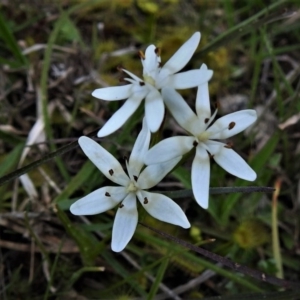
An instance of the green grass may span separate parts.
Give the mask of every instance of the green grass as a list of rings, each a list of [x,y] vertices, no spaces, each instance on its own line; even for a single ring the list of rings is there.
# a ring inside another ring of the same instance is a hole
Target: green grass
[[[258,174],[256,182],[248,182],[229,175],[216,164],[212,163],[210,186],[214,188],[225,187],[273,186],[281,180],[280,192],[272,209],[272,193],[219,193],[220,190],[211,190],[209,210],[204,210],[197,205],[190,191],[181,190],[191,188],[190,169],[193,155],[187,155],[182,163],[163,181],[171,185],[153,188],[173,195],[176,202],[183,207],[194,230],[183,230],[154,219],[139,209],[142,222],[192,244],[197,244],[213,253],[229,258],[238,264],[290,281],[299,282],[300,265],[298,260],[299,228],[298,182],[300,174],[299,145],[299,121],[282,130],[277,126],[300,113],[299,96],[299,50],[300,46],[299,23],[294,12],[300,9],[297,1],[220,1],[145,1],[117,0],[69,1],[67,5],[45,0],[35,6],[25,3],[18,5],[12,1],[1,7],[0,24],[0,202],[0,299],[65,299],[82,296],[88,299],[153,299],[162,294],[169,295],[163,299],[179,299],[174,296],[177,287],[186,285],[184,291],[177,296],[183,299],[207,299],[218,295],[222,299],[248,299],[296,299],[297,291],[283,291],[282,287],[251,278],[242,269],[238,272],[201,256],[190,249],[179,246],[146,228],[139,225],[133,238],[122,253],[113,253],[110,247],[112,226],[116,209],[86,218],[74,216],[68,210],[72,203],[96,189],[109,184],[107,180],[84,155],[76,141],[82,134],[94,137],[98,129],[120,105],[118,102],[110,103],[93,98],[90,93],[98,87],[118,85],[121,75],[116,68],[120,65],[141,77],[142,69],[137,52],[153,43],[162,49],[163,64],[194,31],[201,31],[201,44],[185,69],[199,68],[200,63],[205,63],[215,71],[210,84],[211,103],[218,101],[221,105],[219,116],[245,108],[255,109],[262,113],[252,129],[233,138],[234,148]],[[119,131],[98,141],[124,164],[124,156],[128,157],[141,125],[143,110],[142,106]],[[22,166],[18,165],[27,138],[38,116],[43,116],[45,141],[32,146]],[[32,198],[16,179],[27,172],[38,193],[38,198]],[[154,143],[175,133],[171,117],[167,114],[163,129],[152,138]],[[195,96],[195,88],[181,93],[193,108]],[[23,50],[43,43],[44,48],[24,55]],[[248,248],[235,235],[242,227]],[[242,108],[236,108],[235,98],[243,95]],[[208,279],[202,278],[207,270],[213,271]],[[109,54],[123,49],[125,53],[115,56]],[[49,114],[49,105],[55,105],[53,113]],[[254,224],[258,225],[245,228],[245,224]],[[128,50],[129,46],[135,47],[136,51]],[[262,239],[264,233],[270,238]]]

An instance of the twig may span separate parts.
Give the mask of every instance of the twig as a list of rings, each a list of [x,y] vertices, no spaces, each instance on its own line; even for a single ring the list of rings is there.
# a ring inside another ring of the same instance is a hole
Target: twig
[[[202,255],[203,256],[208,258],[230,268],[231,269],[254,278],[260,281],[264,282],[287,289],[300,290],[300,282],[294,282],[281,279],[274,277],[250,268],[246,266],[236,263],[227,258],[211,252],[205,249],[201,248],[183,240],[181,240],[173,236],[161,231],[154,228],[150,226],[139,222],[143,226],[151,230],[165,238]]]

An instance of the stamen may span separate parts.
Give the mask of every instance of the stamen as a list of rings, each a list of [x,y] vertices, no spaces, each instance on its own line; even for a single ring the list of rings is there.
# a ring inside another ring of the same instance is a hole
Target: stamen
[[[145,83],[141,81],[139,82],[140,86],[144,86],[145,84]]]
[[[111,195],[107,192],[106,191],[105,196],[110,197]]]
[[[125,206],[121,203],[119,206],[119,208],[123,208]]]
[[[133,175],[134,180],[137,182],[138,178],[136,175]]]
[[[143,52],[141,51],[138,52],[138,53],[141,59],[145,60],[145,56]]]
[[[119,82],[122,83],[126,83],[125,76],[124,78],[123,76],[119,78]]]
[[[194,141],[193,144],[194,147],[197,147],[198,143],[197,141]]]
[[[114,173],[115,172],[111,169],[109,170],[109,174],[112,176]]]
[[[146,196],[144,199],[144,203],[143,201],[144,204],[148,204],[149,201],[148,200]]]
[[[228,149],[232,149],[233,145],[232,143],[228,143],[223,146]]]
[[[157,56],[159,57],[161,53],[161,52],[160,48],[157,47],[154,51]]]
[[[119,72],[123,72],[123,68],[120,64],[118,67],[117,65],[117,69]]]
[[[230,130],[234,128],[236,124],[235,122],[230,122],[232,123],[229,123],[228,129]]]
[[[162,63],[160,62],[159,61],[158,67],[161,68],[162,67]]]
[[[216,109],[220,109],[220,103],[218,101],[214,103],[214,105]]]
[[[209,120],[209,118],[205,118],[204,123],[207,124]]]

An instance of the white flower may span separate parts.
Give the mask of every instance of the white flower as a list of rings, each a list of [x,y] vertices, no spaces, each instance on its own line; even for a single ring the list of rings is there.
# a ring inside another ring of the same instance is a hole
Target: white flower
[[[198,45],[200,40],[200,33],[196,31],[189,40],[184,43],[179,49],[167,62],[162,68],[161,65],[161,60],[158,48],[153,45],[147,47],[145,54],[141,53],[141,59],[143,67],[143,80],[128,71],[123,69],[124,72],[132,78],[124,78],[129,84],[124,86],[100,88],[95,90],[92,95],[97,98],[108,101],[114,101],[127,99],[123,105],[105,124],[98,133],[98,137],[104,137],[114,132],[120,128],[136,110],[145,97],[145,114],[148,126],[151,132],[156,132],[159,128],[163,119],[165,110],[162,96],[159,90],[165,87],[171,87],[175,89],[183,89],[195,87],[207,81],[211,78],[213,71],[205,69],[194,70],[178,73],[190,60]]]
[[[196,115],[187,104],[181,96],[175,90],[168,88],[162,90],[166,105],[176,120],[192,136],[180,136],[168,138],[162,141],[149,150],[145,159],[146,164],[160,163],[185,154],[195,147],[196,149],[196,154],[192,164],[192,168],[191,172],[193,193],[196,200],[199,205],[204,208],[208,208],[210,167],[210,154],[217,163],[228,172],[240,178],[251,181],[256,180],[256,174],[250,167],[229,145],[211,139],[225,139],[237,134],[245,129],[257,120],[257,115],[255,110],[243,110],[238,112],[232,113],[220,118],[211,126],[210,125],[217,114],[217,109],[211,117],[208,88],[208,83],[204,83],[198,87],[196,103]]]
[[[190,224],[184,213],[178,205],[165,195],[144,191],[153,187],[164,177],[168,174],[181,158],[179,157],[160,164],[149,166],[142,170],[144,157],[149,147],[150,137],[150,132],[144,119],[142,130],[136,141],[127,165],[127,169],[129,176],[125,173],[119,162],[107,151],[97,143],[91,139],[84,136],[79,138],[79,144],[84,152],[95,165],[106,177],[121,186],[109,186],[103,187],[89,194],[71,205],[70,210],[74,215],[92,215],[104,212],[120,204],[116,214],[112,234],[112,250],[118,252],[124,249],[132,237],[136,228],[138,220],[138,215],[136,197],[150,215],[159,220],[183,227],[184,228],[189,228]]]

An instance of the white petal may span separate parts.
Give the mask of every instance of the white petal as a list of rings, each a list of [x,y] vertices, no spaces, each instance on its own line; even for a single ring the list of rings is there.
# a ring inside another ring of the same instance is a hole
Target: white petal
[[[135,194],[131,193],[124,199],[122,203],[122,207],[118,208],[118,210],[114,222],[112,234],[112,242],[111,246],[113,251],[118,252],[122,251],[130,241],[135,231],[137,225],[138,219],[138,212],[136,206],[136,198]]]
[[[148,189],[154,186],[160,182],[176,165],[181,159],[183,157],[179,156],[177,157],[162,163],[154,164],[147,166],[142,172],[139,177],[137,182],[140,189]]]
[[[200,41],[200,32],[195,32],[191,37],[191,38],[184,43],[177,51],[166,63],[162,68],[159,75],[159,80],[163,79],[167,76],[175,73],[182,69],[189,61],[197,48]]]
[[[141,170],[144,165],[144,158],[149,148],[150,138],[151,138],[151,134],[147,125],[146,119],[144,117],[143,122],[143,124],[142,129],[138,136],[134,145],[129,159],[129,163],[128,166],[130,170],[130,174],[137,176],[139,176]]]
[[[178,136],[169,138],[163,140],[150,149],[147,153],[145,157],[145,164],[149,165],[151,164],[162,163],[174,158],[184,155],[188,152],[194,147],[193,142],[195,141],[194,137],[186,136]]]
[[[93,163],[107,178],[116,183],[120,185],[126,186],[128,184],[129,180],[120,163],[115,159],[113,155],[112,155],[95,141],[85,136],[79,138],[78,142],[83,151],[86,155]]]
[[[220,118],[210,127],[206,131],[210,133],[210,139],[223,139],[228,138],[237,134],[244,130],[252,124],[257,120],[257,114],[255,110],[244,110],[229,114]],[[233,124],[234,122],[234,126],[231,130],[229,124]]]
[[[100,188],[80,199],[71,205],[70,210],[72,214],[77,215],[93,215],[101,213],[113,208],[125,198],[127,193],[125,187],[116,187],[108,186]]]
[[[198,125],[198,118],[182,97],[178,92],[171,88],[162,88],[162,95],[165,103],[167,107],[175,119],[179,124],[183,128],[194,135],[196,135],[201,129]]]
[[[150,76],[154,79],[157,75],[159,67],[159,58],[156,52],[156,47],[153,45],[151,45],[147,47],[145,54],[145,58],[143,61],[143,75]]]
[[[250,181],[254,181],[256,178],[256,174],[250,166],[246,163],[244,159],[240,156],[233,150],[225,147],[226,145],[222,143],[214,141],[207,141],[206,144],[215,161],[224,169],[231,174],[243,179]]]
[[[144,98],[147,92],[147,90],[143,90],[142,92],[136,93],[126,100],[126,101],[120,109],[114,113],[111,117],[104,125],[99,131],[97,135],[99,137],[103,137],[108,135],[114,132],[120,128],[131,116],[136,110],[137,109]]]
[[[138,194],[138,198],[140,202],[147,212],[153,217],[161,221],[180,226],[184,228],[189,228],[190,224],[186,216],[180,207],[173,200],[162,194],[152,193],[144,191],[140,191]]]
[[[161,95],[158,90],[154,89],[156,88],[151,88],[151,90],[146,97],[145,102],[145,114],[147,122],[148,125],[151,132],[156,132],[159,128],[160,127],[163,120],[165,110],[163,100]]]
[[[206,209],[208,208],[209,196],[210,169],[210,160],[209,156],[207,152],[204,148],[199,145],[196,150],[196,154],[192,164],[192,171],[191,169],[192,177],[192,187],[194,196],[197,202],[202,208]]]
[[[125,99],[129,97],[132,93],[132,84],[128,84],[128,85],[113,87],[108,87],[97,89],[92,92],[92,96],[93,96],[102,100],[113,101]]]
[[[163,80],[157,83],[157,88],[170,87],[171,87],[175,89],[183,89],[192,88],[200,85],[210,80],[213,74],[213,70],[205,70],[201,69],[199,70],[192,70],[171,75],[167,77]]]
[[[203,121],[207,118],[210,118],[211,116],[211,112],[210,103],[209,92],[208,83],[207,81],[202,84],[198,86],[198,88],[196,100],[196,105],[195,103],[196,108],[196,112],[199,118]],[[203,63],[199,70],[207,70],[207,66],[204,64]]]

